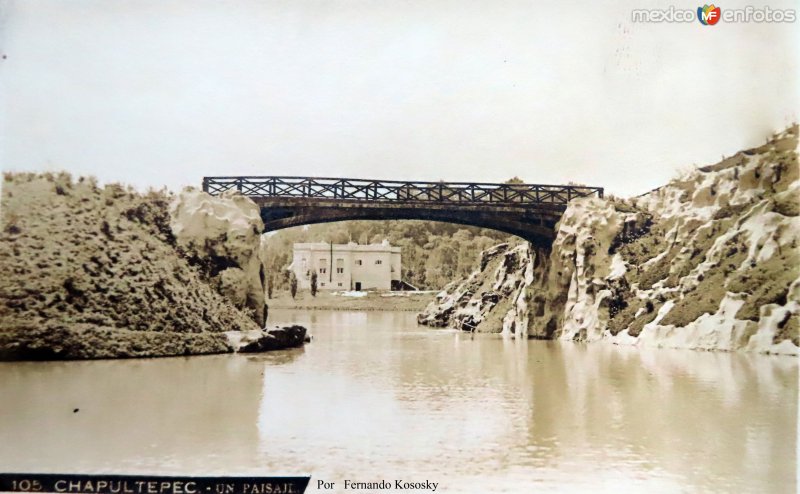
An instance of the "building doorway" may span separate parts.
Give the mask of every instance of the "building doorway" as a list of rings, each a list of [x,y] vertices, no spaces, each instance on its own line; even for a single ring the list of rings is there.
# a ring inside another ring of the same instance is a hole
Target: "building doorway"
[[[361,291],[361,282],[355,282],[355,291]]]

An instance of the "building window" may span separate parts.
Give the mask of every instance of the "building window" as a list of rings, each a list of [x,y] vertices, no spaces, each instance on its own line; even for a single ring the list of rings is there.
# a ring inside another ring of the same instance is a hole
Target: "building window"
[[[382,264],[382,260],[379,259],[375,261],[375,264],[378,265]]]
[[[325,283],[323,282],[319,285],[322,287],[326,286],[325,285]]]
[[[362,265],[362,261],[361,259],[357,259],[355,262],[356,265]]]
[[[344,270],[344,268],[336,268],[337,270],[337,274],[343,274]]]
[[[342,283],[338,283],[338,287],[342,287]]]
[[[319,268],[319,271],[321,274],[325,274],[326,272],[326,268],[322,267],[324,268]]]

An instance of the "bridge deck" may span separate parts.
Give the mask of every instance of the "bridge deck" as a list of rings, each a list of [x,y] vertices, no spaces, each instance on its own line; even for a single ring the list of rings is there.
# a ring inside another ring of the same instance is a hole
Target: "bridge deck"
[[[573,185],[512,184],[454,182],[433,182],[297,177],[260,176],[229,176],[225,177],[203,177],[203,190],[213,195],[229,190],[236,190],[247,196],[260,197],[335,199],[377,202],[408,202],[450,204],[533,206],[552,205],[565,206],[573,198],[592,196],[603,197],[603,188]]]

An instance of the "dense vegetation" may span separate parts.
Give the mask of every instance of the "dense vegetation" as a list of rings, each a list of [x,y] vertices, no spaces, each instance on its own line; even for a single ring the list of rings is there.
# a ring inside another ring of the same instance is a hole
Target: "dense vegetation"
[[[385,220],[381,221],[351,221],[313,225],[288,229],[265,235],[265,255],[270,280],[276,289],[285,290],[289,288],[289,280],[286,268],[291,262],[293,242],[321,242],[344,243],[351,241],[361,244],[378,243],[386,239],[393,245],[402,247],[402,279],[421,289],[439,289],[451,281],[465,277],[477,267],[480,251],[502,242],[522,242],[519,238],[493,230],[439,222],[409,220],[405,221]]]
[[[0,359],[69,359],[166,356],[228,352],[233,350],[222,331],[258,329],[258,325],[219,293],[207,273],[213,264],[201,265],[175,245],[168,212],[169,196],[161,192],[141,194],[117,184],[99,187],[93,178],[73,180],[69,174],[6,173],[3,177],[3,192],[0,204],[0,333]]]

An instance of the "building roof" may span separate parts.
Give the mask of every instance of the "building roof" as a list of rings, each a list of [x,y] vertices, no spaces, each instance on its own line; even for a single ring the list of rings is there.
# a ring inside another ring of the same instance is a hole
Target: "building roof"
[[[391,246],[385,239],[383,243],[377,244],[373,244],[361,245],[354,242],[346,244],[332,244],[333,252],[339,251],[374,252],[382,252],[401,253],[401,247]],[[325,242],[315,242],[311,243],[294,243],[292,247],[296,250],[317,250],[330,251],[332,245]]]

